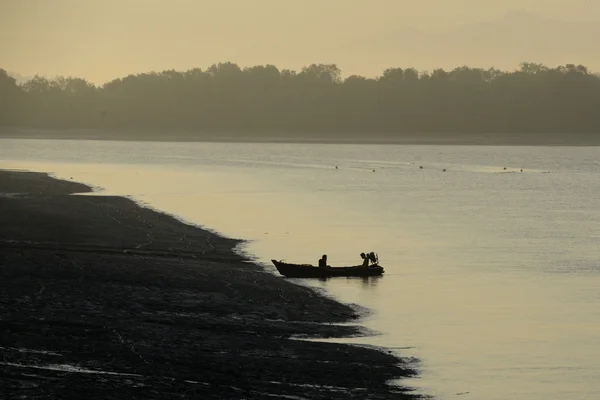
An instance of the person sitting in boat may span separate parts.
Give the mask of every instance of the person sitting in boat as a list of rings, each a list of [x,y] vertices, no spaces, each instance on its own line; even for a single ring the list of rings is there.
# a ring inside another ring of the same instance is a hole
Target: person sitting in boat
[[[327,255],[323,255],[319,260],[318,265],[320,268],[326,268],[327,266]]]
[[[364,252],[360,254],[361,258],[363,259],[363,263],[362,263],[361,267],[368,268],[370,259],[366,255]]]

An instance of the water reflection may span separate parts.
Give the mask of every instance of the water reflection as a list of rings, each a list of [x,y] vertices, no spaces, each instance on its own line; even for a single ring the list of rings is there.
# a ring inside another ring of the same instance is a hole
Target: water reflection
[[[382,276],[373,276],[371,277],[363,277],[362,280],[362,288],[368,290],[375,290]]]
[[[335,281],[344,280],[347,285],[351,285],[359,281],[362,289],[369,290],[375,290],[380,280],[383,276],[366,276],[364,277],[322,277],[317,279],[323,284],[323,287],[326,287],[328,282],[329,283],[335,284]],[[298,282],[302,283],[302,280],[298,281]]]

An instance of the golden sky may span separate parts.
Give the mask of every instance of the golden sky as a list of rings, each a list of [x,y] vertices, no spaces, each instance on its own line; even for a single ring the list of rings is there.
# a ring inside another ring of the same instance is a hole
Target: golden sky
[[[479,43],[477,30],[459,37],[449,53],[444,32],[477,23],[501,21],[509,12],[524,11],[540,17],[571,22],[600,21],[600,0],[274,0],[0,0],[0,68],[26,76],[36,74],[81,76],[98,84],[126,74],[155,70],[206,67],[215,62],[232,61],[244,66],[271,63],[279,67],[296,69],[314,62],[337,63],[346,75],[353,73],[374,76],[389,66],[414,66],[420,69],[428,69],[474,63],[489,64],[507,61],[501,67],[514,66],[521,54],[501,57],[485,56],[487,43],[492,39],[497,54],[513,51],[520,45],[519,40],[505,43],[486,36]],[[535,54],[539,61],[560,61],[561,48],[549,42],[545,53]],[[569,59],[576,57],[589,64],[599,61],[581,44],[581,55],[574,50]],[[439,35],[422,42],[421,36],[404,31],[410,28]],[[394,40],[404,43],[395,46]]]

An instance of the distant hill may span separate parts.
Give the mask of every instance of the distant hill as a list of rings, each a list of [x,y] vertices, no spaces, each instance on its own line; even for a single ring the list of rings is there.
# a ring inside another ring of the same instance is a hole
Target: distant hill
[[[524,12],[510,12],[497,21],[472,24],[444,32],[436,33],[429,33],[411,29],[404,29],[374,38],[355,41],[352,46],[351,53],[363,57],[367,57],[375,64],[390,65],[390,53],[399,67],[413,66],[418,69],[451,68],[464,65],[486,67],[494,67],[511,70],[524,61],[537,62],[552,66],[572,63],[585,65],[595,71],[600,71],[600,54],[597,50],[600,33],[600,22],[584,22],[574,23],[556,20],[546,19]]]

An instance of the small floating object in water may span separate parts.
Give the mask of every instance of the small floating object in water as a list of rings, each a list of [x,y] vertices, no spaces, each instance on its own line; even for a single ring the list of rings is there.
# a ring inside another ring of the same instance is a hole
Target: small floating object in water
[[[418,167],[421,169],[423,169],[423,166]]]
[[[505,167],[502,169],[506,170],[508,168]]]
[[[375,169],[373,169],[372,172],[375,172]]]
[[[443,168],[443,172],[446,172],[448,170],[444,169]]]
[[[338,168],[337,164],[335,167],[336,171]]]
[[[520,172],[523,172],[523,169],[520,169]]]

